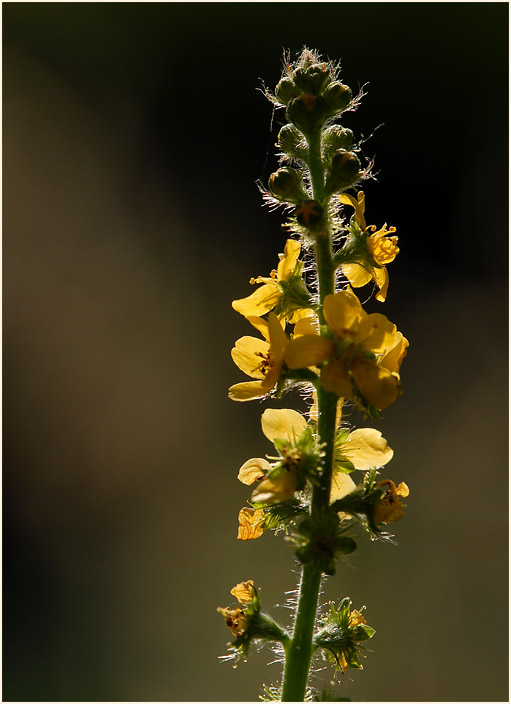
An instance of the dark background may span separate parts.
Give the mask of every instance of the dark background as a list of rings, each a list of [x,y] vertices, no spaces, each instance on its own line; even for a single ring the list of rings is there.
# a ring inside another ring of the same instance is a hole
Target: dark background
[[[384,312],[412,342],[402,370],[404,395],[378,426],[396,452],[387,474],[411,487],[406,519],[396,526],[398,548],[361,539],[359,550],[327,585],[325,599],[350,595],[356,607],[366,603],[368,620],[377,630],[362,673],[349,671],[338,692],[356,700],[507,700],[507,388],[508,4],[502,3],[289,3],[3,3],[4,218],[3,223],[3,519],[3,700],[256,701],[263,682],[278,681],[280,670],[265,651],[235,670],[218,661],[229,635],[215,609],[230,602],[229,588],[242,579],[255,579],[270,610],[295,583],[291,550],[271,533],[248,545],[236,540],[237,514],[249,493],[235,478],[240,464],[271,449],[260,430],[259,416],[268,403],[236,404],[227,399],[227,386],[244,378],[229,357],[233,341],[251,329],[230,307],[231,300],[249,294],[248,278],[271,271],[283,246],[282,214],[264,209],[255,183],[276,169],[274,142],[281,119],[257,88],[279,81],[284,47],[295,56],[305,44],[342,63],[342,80],[355,90],[368,83],[362,106],[343,123],[367,138],[363,152],[374,159],[379,180],[366,183],[368,223],[396,225],[402,253],[390,267],[389,301],[367,307]],[[284,608],[272,612],[287,622]]]

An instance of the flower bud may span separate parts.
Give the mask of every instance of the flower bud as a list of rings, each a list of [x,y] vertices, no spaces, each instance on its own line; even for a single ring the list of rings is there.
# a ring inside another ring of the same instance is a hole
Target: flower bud
[[[300,67],[293,72],[293,78],[296,85],[305,93],[319,94],[328,81],[330,80],[331,76],[327,63],[316,63],[306,67]]]
[[[353,185],[360,177],[360,162],[357,156],[352,152],[340,149],[333,155],[330,167],[328,171],[325,186],[325,191],[326,195],[332,195],[345,189]]]
[[[286,105],[294,98],[301,94],[302,90],[298,88],[290,77],[284,76],[279,82],[276,87],[275,92],[275,96],[281,104]]]
[[[298,129],[306,135],[319,129],[326,119],[325,108],[325,102],[323,98],[309,93],[301,95],[293,100],[288,106],[287,117]]]
[[[316,227],[321,223],[323,216],[323,209],[317,201],[309,199],[303,201],[297,208],[295,211],[295,215],[299,225],[312,229]]]
[[[337,81],[330,83],[323,94],[326,105],[326,112],[329,117],[344,111],[348,108],[352,99],[352,90],[347,86]]]
[[[323,132],[322,139],[323,156],[326,161],[330,160],[335,151],[342,149],[343,150],[350,150],[353,144],[353,132],[350,130],[339,125],[332,125]]]
[[[291,124],[287,124],[282,127],[278,135],[278,145],[282,151],[282,152],[291,157],[302,159],[307,156],[308,152],[307,144],[304,142],[302,133]]]
[[[279,200],[297,204],[308,197],[305,185],[300,174],[297,170],[290,167],[283,167],[270,175],[268,184],[269,189],[273,196]]]

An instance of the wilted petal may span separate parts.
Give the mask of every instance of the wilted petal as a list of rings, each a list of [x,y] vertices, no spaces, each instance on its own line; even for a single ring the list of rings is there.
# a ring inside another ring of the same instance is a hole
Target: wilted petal
[[[239,525],[237,538],[241,540],[248,540],[255,539],[261,536],[263,532],[262,524],[264,516],[264,513],[262,509],[244,508],[240,510],[238,518]]]
[[[276,439],[283,439],[293,443],[299,437],[306,427],[306,420],[300,413],[292,409],[266,409],[262,415],[261,422],[263,432],[268,439],[273,442]]]
[[[236,597],[241,604],[246,604],[252,600],[255,593],[254,584],[254,580],[248,580],[243,582],[239,583],[231,590],[231,594]]]
[[[250,485],[260,479],[264,478],[267,472],[271,470],[271,465],[265,458],[251,458],[244,463],[240,469],[237,477],[243,484]]]

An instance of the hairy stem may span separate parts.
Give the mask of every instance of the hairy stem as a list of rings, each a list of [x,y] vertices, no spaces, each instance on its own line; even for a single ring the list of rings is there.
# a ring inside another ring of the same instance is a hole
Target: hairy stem
[[[313,649],[312,643],[321,581],[321,568],[312,562],[303,565],[293,638],[287,650],[282,692],[282,701],[304,701]],[[311,506],[311,515],[321,512],[329,503],[332,476],[337,396],[318,387],[318,428],[319,442],[324,444],[324,455],[322,462],[320,485],[314,488]],[[323,231],[316,235],[315,254],[320,306],[322,307],[325,296],[335,292],[335,269],[332,258],[332,247],[329,229],[325,227]],[[309,156],[308,163],[314,199],[321,203],[324,199],[324,169],[321,157],[321,135],[319,131],[309,139]],[[319,322],[324,323],[322,311]]]

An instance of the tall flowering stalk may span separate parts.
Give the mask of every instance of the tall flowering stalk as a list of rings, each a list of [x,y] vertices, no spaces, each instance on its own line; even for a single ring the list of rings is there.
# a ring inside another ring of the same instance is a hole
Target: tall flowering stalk
[[[357,549],[352,533],[358,523],[372,539],[391,540],[383,525],[398,521],[403,515],[402,498],[409,494],[406,484],[378,478],[380,470],[394,455],[380,431],[373,428],[350,428],[342,413],[350,407],[376,420],[401,394],[400,367],[408,346],[407,340],[381,312],[367,313],[353,290],[372,284],[377,302],[385,302],[389,284],[387,268],[399,252],[394,228],[367,226],[365,196],[358,184],[370,177],[370,164],[364,166],[352,132],[338,123],[344,112],[354,110],[361,99],[339,80],[339,67],[306,49],[294,64],[285,63],[284,73],[273,94],[266,90],[269,101],[285,111],[287,122],[279,132],[277,144],[282,165],[270,178],[262,197],[271,205],[283,205],[288,217],[285,224],[289,234],[275,271],[250,280],[256,287],[249,296],[233,301],[233,306],[257,332],[237,340],[231,354],[235,363],[251,380],[233,384],[228,394],[235,401],[278,398],[294,388],[310,403],[306,414],[293,409],[266,409],[261,418],[262,431],[275,448],[271,456],[248,459],[239,470],[238,479],[253,488],[247,505],[239,511],[238,540],[254,540],[269,530],[287,534],[302,568],[293,627],[290,632],[262,611],[261,592],[251,579],[238,584],[231,591],[238,604],[219,609],[234,637],[227,658],[245,659],[252,642],[271,641],[285,663],[281,685],[267,688],[263,699],[301,702],[314,696],[307,683],[314,654],[321,655],[342,673],[348,668],[361,668],[360,651],[374,633],[361,610],[352,609],[349,597],[319,608],[322,579],[335,574],[336,564]]]

